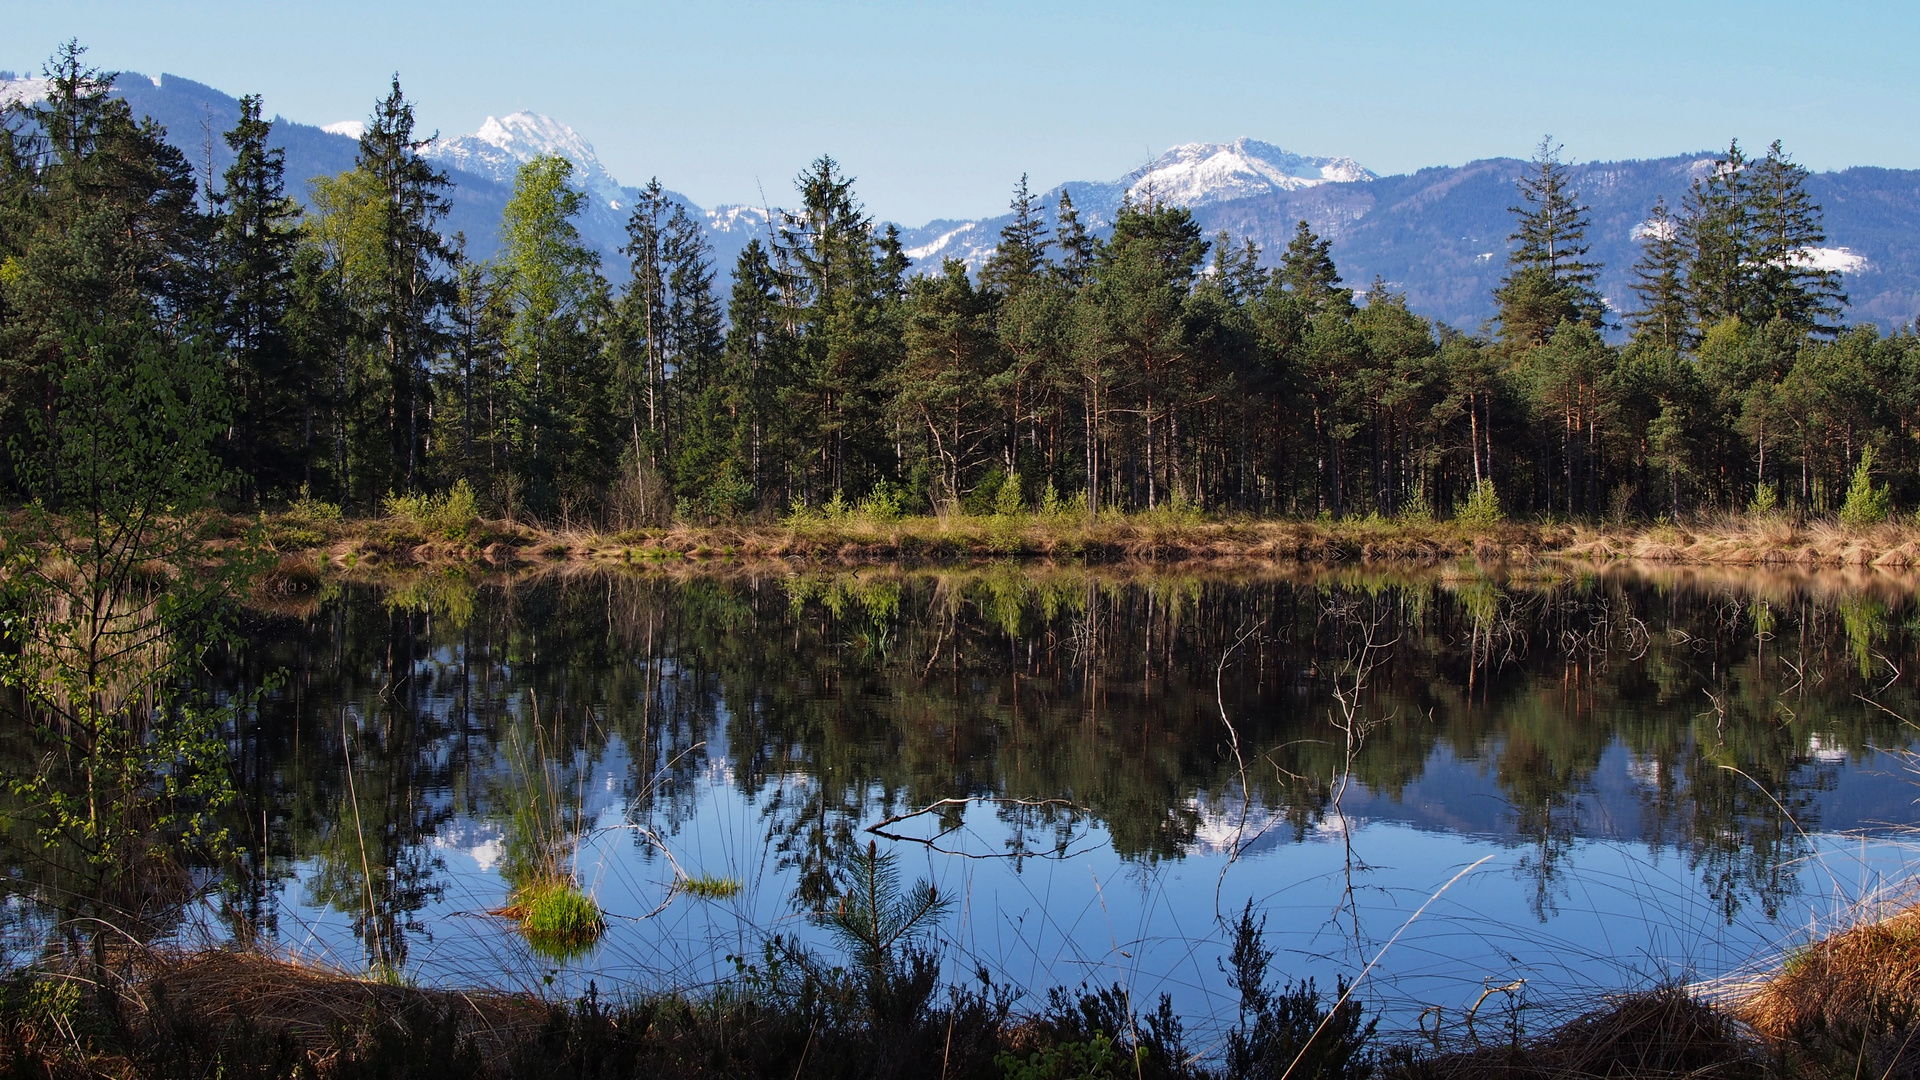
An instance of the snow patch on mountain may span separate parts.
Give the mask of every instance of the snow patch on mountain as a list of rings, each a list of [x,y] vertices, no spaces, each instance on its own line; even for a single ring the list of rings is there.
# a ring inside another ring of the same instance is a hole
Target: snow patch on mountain
[[[1678,224],[1672,220],[1660,221],[1647,220],[1637,223],[1630,231],[1630,240],[1641,241],[1650,237],[1657,240],[1671,240],[1678,236]]]
[[[981,222],[966,222],[942,232],[931,240],[920,245],[904,248],[904,254],[916,264],[925,264],[950,258],[955,250],[965,250],[968,254],[960,257],[966,258],[977,253],[983,244],[988,251],[997,243],[997,237],[992,237]]]
[[[343,120],[321,125],[321,130],[329,133],[343,136],[357,140],[365,134],[366,128],[365,122],[361,120]]]
[[[20,77],[0,81],[0,107],[30,104],[45,99],[48,93],[49,80],[41,78]]]
[[[1797,253],[1795,261],[1800,265],[1820,270],[1852,275],[1870,269],[1867,258],[1847,248],[1816,247],[1803,249]]]
[[[521,166],[542,155],[558,156],[572,163],[574,184],[590,196],[597,208],[619,211],[631,203],[630,197],[599,160],[591,144],[570,126],[541,114],[523,111],[500,118],[489,116],[476,133],[435,140],[422,150],[422,155],[442,165],[512,185]]]
[[[1297,154],[1263,141],[1242,138],[1230,143],[1191,143],[1175,147],[1118,181],[1135,201],[1150,201],[1192,207],[1330,183],[1365,182],[1378,177],[1350,157],[1314,157]]]
[[[746,235],[768,231],[770,212],[761,207],[732,204],[721,204],[703,212],[710,232],[729,235],[738,234]]]

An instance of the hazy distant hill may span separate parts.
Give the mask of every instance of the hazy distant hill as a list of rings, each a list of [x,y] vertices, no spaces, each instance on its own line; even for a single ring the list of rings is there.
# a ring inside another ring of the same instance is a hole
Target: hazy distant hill
[[[1190,207],[1206,231],[1252,238],[1274,259],[1301,218],[1333,240],[1333,251],[1348,284],[1364,290],[1377,275],[1407,296],[1415,310],[1471,332],[1493,314],[1491,291],[1503,272],[1514,180],[1526,163],[1506,157],[1379,177],[1350,158],[1302,156],[1254,139],[1181,146],[1116,181],[1063,183],[1041,197],[1050,220],[1061,190],[1069,192],[1095,232],[1104,231],[1122,197],[1172,199]],[[570,157],[594,205],[579,224],[615,279],[623,272],[624,221],[636,189],[611,177],[582,135],[549,117],[520,113],[487,122],[478,133],[447,136],[428,151],[457,183],[447,229],[467,234],[470,253],[483,258],[495,250],[497,222],[518,164],[544,152]],[[1829,242],[1815,257],[1844,273],[1853,317],[1889,327],[1913,321],[1920,307],[1920,171],[1862,167],[1812,175],[1811,193],[1825,208]],[[1638,254],[1634,230],[1660,195],[1676,208],[1691,179],[1712,155],[1704,153],[1662,159],[1578,164],[1571,171],[1575,189],[1593,209],[1592,255],[1607,265],[1599,284],[1617,308],[1631,307],[1629,267]],[[117,86],[139,114],[152,115],[196,164],[219,174],[230,160],[220,136],[237,114],[237,99],[187,78],[127,73]],[[918,267],[932,269],[949,256],[979,267],[1008,218],[944,219],[901,230]],[[272,140],[286,149],[290,191],[303,196],[307,178],[352,167],[356,141],[311,125],[279,119]],[[705,218],[722,278],[749,237],[767,235],[769,207],[722,206],[704,209],[674,195]],[[30,80],[0,84],[0,95],[35,92]]]

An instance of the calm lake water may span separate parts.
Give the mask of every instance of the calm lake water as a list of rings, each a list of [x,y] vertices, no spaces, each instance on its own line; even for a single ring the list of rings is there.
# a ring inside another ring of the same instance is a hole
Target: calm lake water
[[[1903,833],[1920,792],[1904,758],[1918,716],[1915,583],[1887,576],[1431,570],[1146,575],[1001,566],[948,572],[634,572],[493,581],[430,577],[384,589],[349,584],[249,623],[247,645],[220,676],[232,684],[285,673],[241,751],[256,875],[227,914],[289,948],[353,968],[390,963],[418,981],[570,991],[706,986],[759,959],[771,934],[793,935],[831,959],[835,946],[806,916],[828,902],[846,852],[873,843],[956,900],[936,934],[949,978],[1023,988],[1120,982],[1143,1004],[1167,992],[1190,1018],[1229,1014],[1222,924],[1251,900],[1287,973],[1330,984],[1379,957],[1361,996],[1406,1028],[1428,1004],[1458,1016],[1489,988],[1515,984],[1536,1004],[1658,980],[1716,978],[1760,963],[1911,868]],[[554,838],[611,921],[597,949],[565,962],[538,956],[494,910]],[[736,895],[706,900],[670,888],[680,874],[738,882]]]

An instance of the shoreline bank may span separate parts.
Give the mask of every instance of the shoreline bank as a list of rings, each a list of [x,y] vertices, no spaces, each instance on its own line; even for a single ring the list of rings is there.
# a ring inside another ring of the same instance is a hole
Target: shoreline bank
[[[1041,516],[815,520],[759,525],[682,525],[611,532],[479,519],[455,523],[420,522],[394,517],[314,522],[289,514],[264,519],[265,537],[289,574],[303,561],[313,571],[416,567],[498,568],[560,563],[639,564],[669,561],[777,562],[803,564],[932,566],[990,561],[1051,561],[1094,565],[1265,564],[1339,565],[1352,563],[1430,565],[1466,560],[1489,563],[1566,559],[1601,564],[1628,560],[1660,564],[1777,567],[1920,568],[1920,524],[1885,524],[1864,529],[1775,517],[1732,517],[1695,523],[1616,527],[1589,524],[1507,523],[1478,527],[1449,522],[1218,519],[1149,513],[1092,519]]]
[[[693,992],[597,991],[575,1001],[491,988],[426,987],[353,973],[257,949],[147,950],[129,959],[112,1008],[75,972],[18,969],[0,985],[0,1065],[51,1075],[621,1077],[922,1075],[929,1053],[946,1063],[942,1075],[995,1077],[1144,1076],[1192,1078],[1277,1074],[1296,1059],[1314,1076],[1407,1080],[1490,1075],[1526,1077],[1840,1077],[1867,1065],[1871,1075],[1909,1075],[1920,1056],[1920,905],[1860,921],[1793,950],[1761,977],[1736,984],[1667,985],[1616,993],[1593,992],[1549,1006],[1538,1032],[1522,1016],[1447,1018],[1415,1031],[1378,1031],[1366,1020],[1364,984],[1348,1002],[1338,990],[1291,983],[1268,988],[1286,1007],[1242,1019],[1225,1046],[1187,1046],[1177,1018],[1128,1003],[1122,989],[1080,988],[1024,997],[1035,1006],[1019,1010],[1006,990],[920,987],[900,1016],[878,1009],[855,976],[838,971],[804,991],[751,964],[738,981]],[[1265,1062],[1235,1061],[1251,1041],[1267,1047]],[[878,976],[899,990],[916,977],[905,969]]]

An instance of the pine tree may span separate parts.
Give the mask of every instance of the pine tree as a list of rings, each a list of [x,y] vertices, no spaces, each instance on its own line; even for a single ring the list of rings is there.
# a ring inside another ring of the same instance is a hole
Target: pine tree
[[[1649,342],[1677,351],[1691,346],[1692,332],[1687,301],[1686,254],[1680,225],[1672,216],[1663,198],[1659,198],[1641,229],[1642,254],[1632,268],[1635,280],[1631,287],[1639,299],[1639,307],[1628,318],[1636,342]]]
[[[294,256],[298,243],[299,206],[284,194],[284,150],[266,146],[272,123],[262,120],[259,96],[242,97],[239,122],[223,138],[236,157],[224,176],[224,187],[214,194],[214,287],[218,297],[217,330],[231,357],[236,433],[231,451],[256,503],[266,487],[289,493],[296,477],[304,475],[306,403],[313,393],[312,372],[295,361],[285,324],[293,298]]]
[[[1836,321],[1847,301],[1838,272],[1813,265],[1808,253],[1827,242],[1821,222],[1821,209],[1806,192],[1807,169],[1791,161],[1777,139],[1751,170],[1750,209],[1752,281],[1751,316],[1755,321],[1778,318],[1807,332],[1831,336],[1839,333]]]
[[[877,243],[872,222],[853,194],[852,181],[830,157],[821,157],[796,179],[801,207],[782,213],[772,257],[781,279],[789,332],[794,335],[801,375],[790,386],[789,404],[814,433],[815,448],[799,466],[807,472],[813,492],[855,494],[877,470],[892,464],[892,441],[885,435],[881,379],[897,357],[899,338],[887,324],[889,303],[899,295],[906,259],[893,230]]]
[[[0,316],[0,431],[28,432],[26,411],[56,407],[53,374],[89,332],[134,338],[149,332],[162,340],[176,339],[202,322],[207,301],[208,224],[198,205],[199,187],[183,155],[165,140],[165,130],[150,120],[135,120],[125,99],[109,95],[115,76],[85,65],[83,48],[70,40],[46,64],[47,94],[42,101],[10,103],[0,114]],[[0,449],[7,471],[18,466],[13,453],[34,454],[40,450],[8,438]]]
[[[1546,137],[1537,148],[1529,170],[1516,183],[1524,203],[1510,208],[1517,226],[1508,239],[1518,244],[1508,254],[1508,274],[1495,294],[1501,309],[1498,318],[1507,341],[1525,346],[1543,344],[1562,321],[1604,328],[1606,307],[1594,284],[1600,265],[1584,261],[1590,247],[1584,240],[1591,213],[1569,186],[1568,167],[1560,159],[1561,148]]]
[[[627,415],[624,419],[630,468],[637,469],[642,461],[655,468],[670,449],[666,372],[668,345],[668,285],[664,249],[670,202],[656,177],[640,191],[627,224],[629,243],[622,251],[630,258],[630,277],[620,300],[621,358],[617,376]]]

